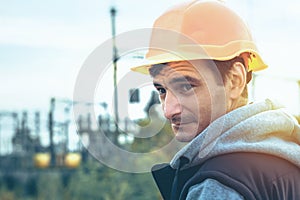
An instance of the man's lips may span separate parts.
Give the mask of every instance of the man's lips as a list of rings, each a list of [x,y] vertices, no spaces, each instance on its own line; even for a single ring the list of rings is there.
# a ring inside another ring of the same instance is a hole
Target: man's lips
[[[176,117],[178,118],[174,118],[170,120],[172,127],[176,128],[180,128],[181,127],[195,122],[194,118],[189,117],[183,118],[182,118]]]
[[[179,124],[175,123],[171,123],[171,126],[176,129],[178,129],[180,126],[180,122]]]

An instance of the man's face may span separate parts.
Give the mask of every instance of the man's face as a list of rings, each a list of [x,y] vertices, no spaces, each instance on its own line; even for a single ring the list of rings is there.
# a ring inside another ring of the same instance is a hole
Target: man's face
[[[185,61],[168,63],[160,72],[160,73],[153,78],[153,84],[159,93],[162,106],[165,117],[171,122],[172,129],[178,141],[186,142],[190,141],[201,132],[214,120],[226,112],[226,87],[224,87],[221,77],[218,73],[217,69],[213,64],[198,60],[189,62]]]

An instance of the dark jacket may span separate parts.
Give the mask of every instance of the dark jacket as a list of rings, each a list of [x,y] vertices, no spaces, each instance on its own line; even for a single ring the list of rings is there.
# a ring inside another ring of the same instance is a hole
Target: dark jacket
[[[152,170],[153,176],[164,199],[168,200],[185,199],[189,189],[192,186],[202,182],[207,178],[214,179],[238,192],[247,200],[300,200],[300,169],[290,162],[281,158],[272,155],[257,153],[230,153],[211,158],[201,165],[182,170],[176,170],[172,168],[167,164],[154,166]],[[181,160],[181,168],[184,168],[185,159],[184,156]]]
[[[187,144],[174,156],[170,163],[170,167],[162,169],[165,172],[158,172],[158,175],[154,175],[162,192],[165,199],[178,199],[181,195],[183,200],[188,190],[187,199],[196,199],[243,199],[243,196],[248,199],[280,199],[300,199],[298,192],[295,188],[299,188],[300,148],[300,126],[293,116],[289,114],[283,109],[281,105],[267,99],[265,101],[249,104],[236,109],[224,115],[213,121],[210,125]],[[250,152],[243,154],[241,156],[240,152]],[[174,169],[188,169],[186,170],[172,170]],[[161,185],[161,181],[165,182],[165,185]],[[166,176],[169,180],[163,180]]]

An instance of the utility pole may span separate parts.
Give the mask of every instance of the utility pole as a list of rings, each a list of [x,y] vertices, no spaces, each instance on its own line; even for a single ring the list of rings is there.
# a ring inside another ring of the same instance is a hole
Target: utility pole
[[[35,114],[34,122],[35,124],[35,137],[39,139],[40,139],[40,112],[36,111]]]
[[[117,66],[118,54],[116,44],[116,33],[115,22],[116,10],[113,6],[110,10],[112,27],[112,36],[113,54],[113,62],[114,72],[113,76],[114,92],[114,110],[116,129],[117,134],[118,132],[119,115],[118,110],[118,97],[117,78]]]
[[[48,118],[49,126],[49,132],[50,148],[51,162],[51,166],[55,166],[55,158],[54,143],[53,139],[54,135],[54,129],[53,131],[54,125],[54,116],[55,102],[55,98],[51,98],[50,103],[49,120]]]

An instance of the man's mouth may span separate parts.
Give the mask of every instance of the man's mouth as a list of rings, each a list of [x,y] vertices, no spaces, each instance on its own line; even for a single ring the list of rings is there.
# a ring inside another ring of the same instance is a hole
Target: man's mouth
[[[171,124],[171,125],[174,129],[178,129],[182,127],[183,126],[187,125],[194,122],[195,121],[191,118],[185,117],[187,118],[176,117],[178,118],[174,118],[170,120]]]
[[[181,125],[179,122],[179,124],[175,123],[172,123],[171,125],[173,129],[179,129]]]

